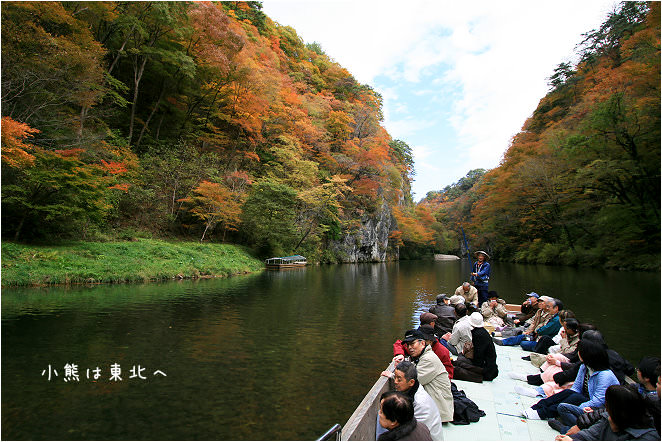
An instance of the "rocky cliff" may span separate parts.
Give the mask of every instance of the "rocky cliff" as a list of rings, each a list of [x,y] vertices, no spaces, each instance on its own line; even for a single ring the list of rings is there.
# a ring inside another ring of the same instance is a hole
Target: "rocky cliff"
[[[379,262],[398,259],[398,248],[394,247],[389,244],[389,235],[392,231],[397,229],[396,221],[387,205],[384,203],[377,213],[362,218],[360,227],[356,230],[345,234],[340,240],[330,243],[329,248],[332,253],[341,261],[346,263],[367,262]]]

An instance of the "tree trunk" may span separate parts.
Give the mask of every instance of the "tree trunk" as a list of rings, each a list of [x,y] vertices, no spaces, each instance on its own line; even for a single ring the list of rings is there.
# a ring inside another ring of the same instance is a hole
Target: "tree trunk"
[[[117,55],[111,64],[108,70],[108,75],[110,75],[118,62],[121,56],[121,52],[124,50],[125,46],[127,43],[136,26],[136,24],[134,24],[129,32],[127,32],[126,36],[119,50],[118,51]],[[104,78],[104,82],[105,84],[105,80]]]
[[[132,140],[135,120],[135,114],[137,105],[137,101],[139,92],[139,86],[144,70],[147,60],[147,56],[145,56],[142,61],[141,65],[138,69],[138,63],[137,56],[134,60],[134,91],[132,105],[131,109],[130,126],[129,128],[128,141],[130,145]]]
[[[172,198],[171,215],[174,215],[175,210],[176,194],[177,183],[175,183],[173,187]]]
[[[108,69],[107,75],[111,75],[114,68],[118,62],[131,34],[136,27],[135,23],[127,34],[115,58]],[[80,117],[80,124],[78,129],[77,134],[78,143],[81,143],[84,124],[84,122],[91,107],[92,106],[87,105],[83,105],[81,110]],[[101,87],[103,88],[107,82],[105,76],[102,81]]]
[[[21,231],[24,224],[24,222],[27,216],[27,214],[25,211],[24,214],[20,222],[15,234],[14,239],[15,242],[18,241],[19,236]]]
[[[77,130],[77,141],[79,145],[82,141],[84,122],[91,106],[85,105],[84,104],[81,108],[79,126]]]
[[[209,224],[206,224],[206,225],[201,238],[200,240],[201,244],[204,240],[204,238],[209,227]]]
[[[135,146],[137,148],[140,144],[144,134],[152,118],[157,110],[164,95],[165,91],[165,79],[162,83],[161,91],[158,99],[142,128]]]
[[[157,127],[155,135],[155,140],[157,141],[159,140],[160,130],[162,124],[164,119],[165,114],[162,114],[158,124]]]

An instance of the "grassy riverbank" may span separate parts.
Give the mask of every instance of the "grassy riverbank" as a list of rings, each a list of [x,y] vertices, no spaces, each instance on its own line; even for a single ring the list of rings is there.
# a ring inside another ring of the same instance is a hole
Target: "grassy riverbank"
[[[153,281],[180,278],[194,278],[210,276],[229,276],[242,273],[260,271],[263,267],[263,263],[249,254],[245,249],[239,246],[226,244],[201,244],[197,242],[170,242],[159,240],[141,239],[137,241],[113,242],[72,242],[56,246],[32,246],[2,241],[2,287],[15,286],[84,283],[112,283]]]

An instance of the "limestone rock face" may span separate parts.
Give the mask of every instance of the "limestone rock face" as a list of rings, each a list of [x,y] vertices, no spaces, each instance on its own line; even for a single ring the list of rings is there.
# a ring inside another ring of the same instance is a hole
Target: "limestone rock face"
[[[344,262],[348,263],[365,262],[382,262],[388,260],[398,260],[398,251],[397,247],[389,247],[389,235],[392,230],[396,230],[397,225],[389,207],[384,203],[380,210],[375,214],[361,218],[361,225],[357,231],[347,233],[340,240],[330,243],[330,250]]]

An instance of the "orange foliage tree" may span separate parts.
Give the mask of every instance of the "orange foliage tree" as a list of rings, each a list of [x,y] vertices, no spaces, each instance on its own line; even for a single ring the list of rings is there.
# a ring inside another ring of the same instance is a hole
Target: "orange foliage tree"
[[[624,2],[612,13],[599,29],[589,32],[580,48],[580,61],[575,67],[562,62],[550,79],[551,89],[512,141],[499,166],[485,174],[472,190],[456,200],[439,203],[438,218],[447,224],[460,215],[474,244],[479,244],[495,256],[523,261],[575,264],[593,262],[598,255],[604,265],[649,268],[659,266],[660,214],[660,3]]]
[[[241,199],[227,188],[221,184],[207,181],[202,181],[199,186],[193,190],[194,195],[180,200],[190,206],[189,211],[196,217],[203,221],[204,225],[204,229],[200,241],[203,242],[207,232],[213,230],[216,225],[220,224],[223,230],[223,241],[228,230],[237,230],[241,221],[240,217],[241,213]]]
[[[30,127],[26,124],[18,122],[8,117],[2,117],[1,125],[2,141],[2,162],[12,167],[25,167],[33,164],[35,157],[29,152],[35,148],[25,140],[40,131]]]

